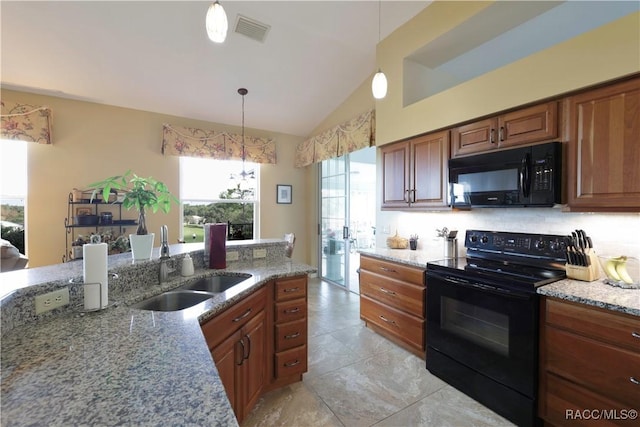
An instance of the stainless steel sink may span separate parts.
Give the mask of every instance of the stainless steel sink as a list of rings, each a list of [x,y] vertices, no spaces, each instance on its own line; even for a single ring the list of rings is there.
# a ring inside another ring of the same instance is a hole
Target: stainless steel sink
[[[219,275],[203,278],[191,284],[180,287],[183,289],[201,291],[216,293],[221,293],[243,281],[244,281],[252,276],[249,274],[242,275]]]
[[[133,307],[144,310],[157,311],[179,311],[193,306],[213,297],[213,295],[209,293],[192,291],[181,290],[179,291],[169,291],[159,295],[150,298],[134,305]]]

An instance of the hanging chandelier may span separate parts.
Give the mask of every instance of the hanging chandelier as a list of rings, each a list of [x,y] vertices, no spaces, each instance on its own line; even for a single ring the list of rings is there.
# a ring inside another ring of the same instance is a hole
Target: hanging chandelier
[[[241,191],[253,189],[256,185],[251,180],[255,179],[255,174],[253,170],[249,171],[246,171],[245,164],[246,159],[245,142],[245,106],[244,108],[245,100],[245,96],[249,91],[245,88],[240,88],[236,91],[242,96],[242,161],[242,171],[237,174],[231,174],[230,179],[233,185],[238,187]]]
[[[372,82],[372,92],[375,99],[382,99],[386,96],[387,90],[387,80],[385,74],[379,68],[377,73],[374,76]],[[381,11],[381,1],[379,0],[379,8],[378,13],[379,17],[378,28],[378,43],[380,43]]]
[[[221,4],[216,0],[209,8],[206,15],[206,28],[207,34],[210,40],[216,43],[223,43],[226,38],[228,27],[228,23],[226,14]]]

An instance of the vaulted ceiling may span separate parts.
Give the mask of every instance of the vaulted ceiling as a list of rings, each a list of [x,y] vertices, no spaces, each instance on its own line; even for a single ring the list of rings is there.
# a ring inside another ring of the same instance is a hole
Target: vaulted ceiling
[[[205,16],[211,1],[4,1],[0,2],[1,24],[1,79],[2,87],[239,126],[241,119],[241,98],[236,89],[246,87],[249,92],[245,99],[246,127],[306,136],[376,70],[375,51],[378,40],[378,1],[222,1],[229,20],[229,33],[224,44],[216,44],[208,40],[205,29]],[[430,1],[385,1],[381,3],[381,35],[382,39],[427,6]],[[262,43],[234,32],[238,15],[271,26]]]

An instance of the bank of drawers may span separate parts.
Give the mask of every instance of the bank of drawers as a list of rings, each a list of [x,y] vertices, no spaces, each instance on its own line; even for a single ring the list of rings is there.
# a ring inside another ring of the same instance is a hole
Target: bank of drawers
[[[425,294],[424,269],[407,266],[392,262],[361,255],[360,272],[360,293],[361,297],[360,316],[372,329],[406,348],[419,356],[424,356],[425,348]]]
[[[567,420],[567,411],[598,410],[616,410],[620,415],[622,410],[639,409],[640,395],[640,317],[628,315],[595,307],[552,298],[544,297],[541,303],[542,320],[540,344],[540,416],[552,425],[569,425],[576,420]],[[636,420],[619,419],[616,423],[632,425]]]
[[[300,375],[307,371],[307,277],[301,277],[277,279],[275,283],[274,316],[275,375],[276,379],[294,375]]]

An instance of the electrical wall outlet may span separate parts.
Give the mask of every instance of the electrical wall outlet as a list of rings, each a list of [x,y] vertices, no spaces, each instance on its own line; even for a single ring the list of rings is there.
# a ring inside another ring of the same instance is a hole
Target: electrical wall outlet
[[[239,252],[237,251],[231,251],[226,253],[226,260],[229,261],[238,261],[239,259]]]
[[[35,296],[35,306],[36,314],[40,314],[54,309],[65,305],[69,304],[69,290],[67,286],[63,288],[49,293]]]
[[[253,252],[253,257],[254,259],[259,258],[266,258],[266,253],[267,253],[266,249],[254,249]]]

